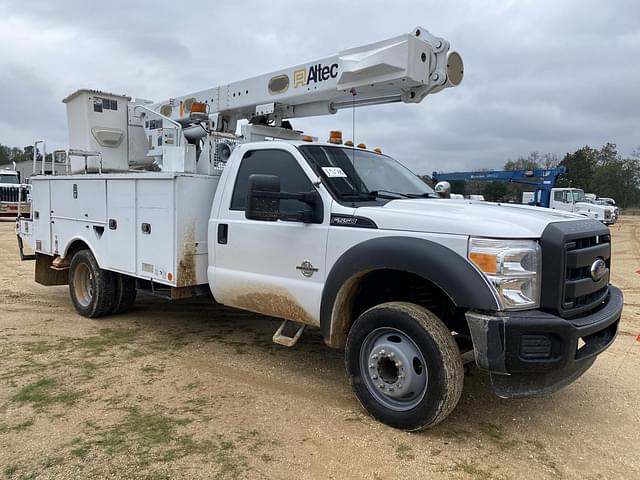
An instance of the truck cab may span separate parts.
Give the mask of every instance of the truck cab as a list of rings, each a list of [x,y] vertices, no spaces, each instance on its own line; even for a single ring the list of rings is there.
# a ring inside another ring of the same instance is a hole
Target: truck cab
[[[28,208],[27,199],[27,190],[22,186],[19,172],[14,169],[0,169],[0,218],[8,218],[15,219],[18,215],[19,211],[26,214]]]

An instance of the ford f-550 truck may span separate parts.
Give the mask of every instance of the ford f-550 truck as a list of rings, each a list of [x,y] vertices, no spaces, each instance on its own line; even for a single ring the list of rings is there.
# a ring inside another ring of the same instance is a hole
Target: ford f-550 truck
[[[411,431],[440,423],[455,407],[462,393],[465,357],[489,372],[496,394],[508,398],[546,394],[566,385],[586,371],[615,338],[622,309],[622,291],[609,284],[611,255],[609,229],[600,222],[568,213],[518,205],[444,199],[401,164],[377,149],[342,141],[340,132],[332,132],[327,143],[292,130],[286,119],[376,103],[418,102],[428,94],[461,83],[462,62],[445,41],[418,27],[409,34],[342,52],[334,57],[154,104],[96,91],[81,90],[66,98],[72,147],[67,156],[68,175],[37,175],[31,178],[32,216],[19,220],[19,236],[36,250],[36,281],[46,285],[68,284],[74,307],[83,316],[94,318],[126,311],[134,303],[137,288],[178,299],[209,291],[217,303],[284,319],[273,340],[292,347],[306,326],[319,328],[328,347],[344,349],[346,365],[356,397],[370,414],[388,425]],[[237,119],[249,118],[240,136],[234,135]]]

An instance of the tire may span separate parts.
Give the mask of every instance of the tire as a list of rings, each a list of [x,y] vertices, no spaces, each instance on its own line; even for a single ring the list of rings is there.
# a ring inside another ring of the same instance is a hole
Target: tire
[[[115,293],[114,276],[112,272],[100,269],[93,255],[89,250],[83,249],[75,253],[71,260],[69,272],[69,288],[72,301],[77,312],[81,315],[90,318],[98,318],[111,313],[115,299]]]
[[[417,305],[403,302],[390,302],[373,307],[358,317],[348,335],[345,352],[345,362],[353,390],[365,410],[376,419],[392,427],[408,431],[413,431],[434,426],[443,420],[453,411],[459,400],[463,389],[464,369],[460,352],[452,335],[439,318],[429,311]]]
[[[114,301],[111,313],[116,314],[123,313],[129,310],[135,302],[137,292],[136,290],[135,279],[126,275],[114,273]]]

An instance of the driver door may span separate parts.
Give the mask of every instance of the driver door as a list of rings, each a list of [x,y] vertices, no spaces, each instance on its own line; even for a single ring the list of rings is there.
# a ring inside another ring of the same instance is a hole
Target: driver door
[[[325,265],[331,198],[324,189],[318,189],[323,201],[324,214],[322,223],[306,224],[299,221],[258,221],[245,218],[245,207],[248,179],[251,174],[277,175],[280,179],[281,191],[295,193],[309,191],[315,188],[310,179],[314,177],[313,170],[293,151],[277,148],[260,148],[247,151],[241,160],[235,181],[227,181],[215,227],[215,254],[213,292],[217,301],[227,305],[272,316],[319,326],[320,304],[322,290],[326,276]],[[295,200],[280,200],[281,213],[295,213],[311,207]]]

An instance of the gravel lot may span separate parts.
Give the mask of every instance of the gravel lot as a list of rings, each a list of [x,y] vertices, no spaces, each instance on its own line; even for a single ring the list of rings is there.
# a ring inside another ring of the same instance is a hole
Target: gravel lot
[[[277,321],[213,305],[205,299],[170,303],[144,295],[128,314],[92,321],[75,314],[66,287],[43,287],[33,282],[33,262],[19,262],[12,223],[0,223],[0,476],[13,479],[78,478],[124,478],[147,479],[182,478],[357,478],[380,479],[456,478],[465,479],[558,478],[577,479],[640,478],[640,268],[640,217],[625,217],[613,228],[613,282],[624,289],[626,306],[617,341],[580,380],[558,393],[542,399],[502,400],[492,394],[487,376],[473,367],[466,376],[463,397],[457,409],[445,422],[431,430],[414,434],[399,432],[373,421],[362,411],[351,391],[344,371],[342,353],[325,348],[317,331],[307,332],[295,348],[289,349],[270,343]]]

